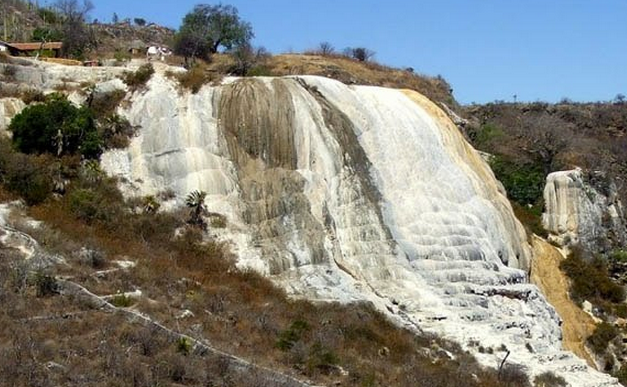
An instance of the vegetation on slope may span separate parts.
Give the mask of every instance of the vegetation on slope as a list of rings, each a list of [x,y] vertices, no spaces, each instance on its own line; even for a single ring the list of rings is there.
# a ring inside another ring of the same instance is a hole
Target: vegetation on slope
[[[24,228],[50,252],[64,257],[67,263],[47,266],[40,276],[32,276],[16,253],[6,247],[1,250],[0,279],[2,304],[6,306],[1,313],[0,350],[4,374],[3,383],[16,386],[32,383],[109,385],[114,382],[147,385],[158,383],[179,383],[187,385],[256,385],[259,381],[244,380],[222,359],[190,351],[189,345],[160,334],[141,324],[134,324],[119,313],[109,313],[89,303],[58,293],[55,281],[72,281],[99,295],[110,295],[141,290],[141,296],[132,300],[115,296],[112,303],[144,313],[165,326],[262,365],[320,383],[339,381],[347,386],[420,385],[425,382],[435,386],[527,386],[526,378],[518,370],[507,368],[498,380],[496,371],[483,369],[457,346],[429,335],[419,334],[397,327],[367,304],[318,304],[288,299],[282,291],[254,272],[237,270],[226,246],[210,240],[193,224],[186,225],[186,213],[163,213],[146,210],[143,199],[124,200],[117,189],[115,180],[106,177],[91,165],[67,156],[56,160],[70,181],[64,194],[27,209],[28,213],[46,225],[34,229]],[[121,269],[114,261],[134,261],[137,266]],[[31,162],[42,156],[22,155]],[[5,182],[6,172],[0,169],[0,176]],[[2,198],[11,196],[3,189]],[[450,359],[447,351],[454,354],[455,359]]]
[[[469,106],[464,109],[471,122],[466,129],[468,137],[475,147],[493,155],[490,163],[496,175],[503,183],[513,204],[516,214],[530,230],[539,235],[545,234],[540,221],[542,210],[542,186],[547,174],[553,171],[581,167],[590,172],[586,179],[599,191],[610,197],[609,181],[614,181],[618,190],[618,197],[623,203],[627,202],[627,141],[627,110],[623,98],[611,102],[579,104],[565,101],[558,104],[536,103],[495,103],[482,106]],[[596,356],[597,360],[605,371],[616,374],[623,383],[627,383],[627,370],[621,366],[624,347],[621,339],[627,328],[619,321],[627,316],[627,309],[625,305],[625,267],[622,263],[620,242],[614,235],[607,235],[605,241],[600,241],[600,246],[610,246],[610,250],[598,251],[585,251],[580,247],[574,247],[568,258],[559,266],[570,279],[570,297],[580,305],[586,300],[592,304],[592,313],[603,321],[586,341],[587,346]]]

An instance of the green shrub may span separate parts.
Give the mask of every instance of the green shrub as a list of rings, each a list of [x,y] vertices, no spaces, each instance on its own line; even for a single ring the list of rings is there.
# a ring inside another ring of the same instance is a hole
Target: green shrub
[[[52,181],[50,171],[48,166],[49,160],[44,157],[37,157],[14,152],[7,141],[1,139],[0,144],[0,181],[8,191],[15,193],[24,199],[27,204],[34,205],[41,203],[47,199],[52,192]]]
[[[541,215],[538,209],[542,207],[541,203],[530,208],[527,206],[523,206],[515,202],[511,202],[514,213],[518,220],[522,223],[526,230],[528,235],[531,236],[532,233],[545,238],[548,236],[548,232],[542,224]]]
[[[99,135],[103,142],[105,149],[115,149],[124,148],[128,146],[132,137],[135,136],[137,127],[131,125],[127,119],[115,113],[113,113],[108,116],[98,121],[98,129]]]
[[[613,376],[617,378],[622,385],[627,385],[627,365],[623,365]]]
[[[13,134],[12,140],[15,148],[24,153],[47,153],[59,156],[73,154],[80,154],[87,158],[97,158],[102,151],[102,143],[97,131],[93,116],[90,110],[84,107],[78,108],[73,105],[63,95],[55,94],[48,97],[45,103],[28,106],[19,114],[14,117],[8,128]]]
[[[117,307],[122,308],[130,307],[133,303],[133,299],[129,296],[126,295],[122,293],[123,294],[118,294],[113,297],[111,301],[111,304]]]
[[[196,65],[185,72],[175,73],[169,72],[168,76],[178,81],[179,84],[182,89],[189,90],[194,94],[198,92],[205,84],[209,84],[220,80],[222,76],[216,73],[207,71],[202,65]]]
[[[545,175],[541,165],[536,163],[532,164],[520,164],[515,161],[509,160],[500,156],[494,156],[489,163],[498,180],[501,181],[507,192],[509,199],[518,203],[523,206],[530,205],[537,205],[542,198],[545,181]]]
[[[491,141],[498,138],[503,136],[504,134],[503,130],[492,124],[487,123],[483,125],[477,130],[472,139],[474,143],[477,147],[482,149],[491,143]]]
[[[135,91],[144,88],[147,83],[150,79],[154,73],[154,69],[152,64],[148,63],[141,66],[134,72],[126,74],[124,81],[129,87],[133,91]]]
[[[176,344],[177,352],[187,355],[191,352],[192,348],[192,343],[188,338],[184,337],[180,337],[177,341]]]
[[[90,92],[88,106],[90,107],[94,115],[98,119],[108,117],[114,113],[126,95],[125,90],[115,90],[108,92],[101,92],[91,91],[94,89],[88,89]]]
[[[571,295],[576,302],[580,303],[587,299],[592,302],[607,301],[614,303],[621,303],[625,298],[625,291],[623,287],[613,282],[610,278],[604,261],[600,258],[596,257],[589,261],[584,260],[582,251],[575,248],[566,260],[560,262],[560,267],[571,280],[571,286],[570,291]]]
[[[302,336],[305,331],[309,330],[309,325],[306,321],[298,320],[293,322],[289,328],[281,332],[277,341],[276,345],[280,350],[286,351],[290,349],[300,340]]]
[[[306,364],[307,370],[310,376],[317,371],[325,374],[329,374],[339,362],[338,356],[333,352],[319,343],[315,343],[310,349]]]
[[[604,353],[606,350],[610,341],[614,339],[618,334],[618,330],[612,325],[606,322],[602,322],[601,324],[597,325],[592,335],[588,338],[586,342],[590,346],[594,353],[599,355]]]
[[[34,280],[34,284],[36,289],[36,293],[37,297],[44,297],[56,294],[58,293],[58,285],[55,278],[51,275],[42,271],[40,271],[35,274]]]
[[[618,249],[613,251],[610,254],[610,258],[615,261],[618,262],[627,262],[627,250]]]

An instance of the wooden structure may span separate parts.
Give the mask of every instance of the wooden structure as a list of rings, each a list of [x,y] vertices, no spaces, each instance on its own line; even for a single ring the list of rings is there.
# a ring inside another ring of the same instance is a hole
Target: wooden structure
[[[0,44],[7,48],[11,55],[15,56],[24,55],[30,55],[33,53],[39,52],[40,50],[47,51],[52,51],[55,57],[59,57],[62,46],[62,42],[30,42],[26,43],[14,42],[4,42],[0,41]]]

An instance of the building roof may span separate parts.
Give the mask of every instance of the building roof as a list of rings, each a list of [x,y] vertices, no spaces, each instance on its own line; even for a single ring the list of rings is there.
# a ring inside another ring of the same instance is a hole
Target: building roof
[[[47,50],[62,49],[62,42],[49,42],[43,43],[43,48],[41,42],[37,42],[21,43],[14,42],[10,43],[5,43],[6,45],[11,47],[20,51],[33,51],[41,49],[49,49]]]
[[[131,42],[129,46],[130,49],[144,49],[148,47],[148,45],[141,40],[137,39]]]

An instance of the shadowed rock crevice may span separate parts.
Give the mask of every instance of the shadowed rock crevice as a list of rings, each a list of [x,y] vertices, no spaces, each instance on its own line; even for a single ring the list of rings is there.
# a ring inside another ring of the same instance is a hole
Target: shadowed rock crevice
[[[229,150],[237,163],[241,165],[248,160],[242,153],[251,158],[260,160],[269,168],[277,167],[289,169],[296,169],[296,160],[294,142],[294,107],[289,93],[283,83],[275,81],[265,82],[259,79],[243,79],[225,86],[222,90],[218,113],[221,127],[226,135]]]

